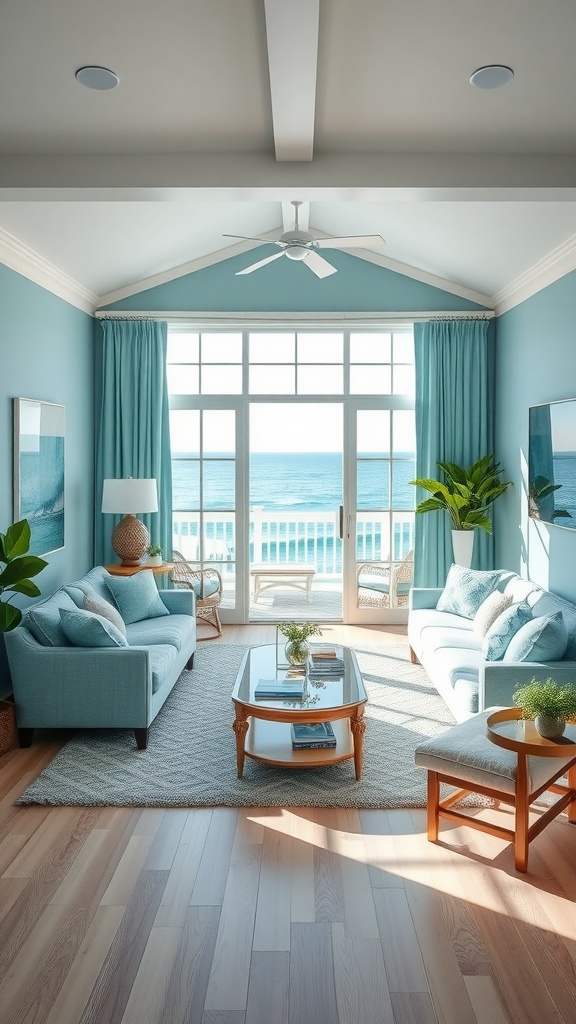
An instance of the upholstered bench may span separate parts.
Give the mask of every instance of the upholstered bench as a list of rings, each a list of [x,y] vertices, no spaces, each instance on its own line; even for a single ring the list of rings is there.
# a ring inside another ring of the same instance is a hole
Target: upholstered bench
[[[514,743],[519,749],[507,749],[489,738],[488,718],[497,718],[498,709],[491,708],[418,745],[415,752],[415,763],[428,771],[427,798],[427,836],[432,843],[438,840],[439,816],[514,842],[516,870],[526,872],[528,862],[528,845],[537,834],[567,806],[570,822],[576,822],[576,749],[573,743],[567,743],[567,756],[559,756],[549,743],[547,756],[531,756],[531,752],[540,748],[532,743]],[[471,792],[514,806],[515,828],[509,829],[452,808]],[[539,816],[533,826],[529,825],[530,805],[546,790],[562,794],[561,798]],[[457,791],[440,800],[440,783],[455,787]],[[568,772],[568,786],[554,785],[557,779]],[[536,735],[530,722],[531,731],[528,737]]]

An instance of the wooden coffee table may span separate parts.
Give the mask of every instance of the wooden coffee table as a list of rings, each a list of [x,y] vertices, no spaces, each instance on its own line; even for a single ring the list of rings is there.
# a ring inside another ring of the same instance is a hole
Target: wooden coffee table
[[[285,679],[288,671],[276,667],[276,644],[250,648],[242,661],[232,695],[236,716],[233,724],[236,740],[238,778],[242,778],[245,755],[261,762],[288,767],[313,767],[324,766],[354,758],[356,779],[361,779],[362,767],[363,738],[366,726],[363,715],[367,696],[354,652],[346,647],[342,648],[345,667],[342,679],[306,679],[303,700],[256,700],[254,694],[256,685],[260,679]],[[336,748],[303,749],[292,750],[290,723],[314,723],[331,721],[337,741]]]

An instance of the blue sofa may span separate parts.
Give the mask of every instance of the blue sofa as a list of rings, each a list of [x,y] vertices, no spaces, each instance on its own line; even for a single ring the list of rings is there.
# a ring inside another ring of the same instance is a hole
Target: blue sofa
[[[5,635],[20,745],[30,746],[35,728],[116,728],[133,730],[138,748],[146,749],[150,725],[162,707],[183,670],[192,668],[196,643],[195,594],[190,590],[158,590],[155,597],[162,601],[162,614],[122,624],[127,646],[75,646],[62,631],[62,610],[69,612],[87,607],[87,602],[107,603],[121,620],[118,606],[109,587],[112,578],[103,567],[96,567],[79,580],[63,587],[48,599],[31,607],[18,627]],[[110,634],[115,636],[114,627],[109,625]]]
[[[513,706],[514,691],[534,678],[542,682],[551,677],[561,683],[576,684],[576,606],[510,571],[498,571],[494,589],[509,598],[512,606],[527,601],[533,619],[550,616],[560,612],[566,629],[567,645],[561,658],[557,660],[512,660],[509,656],[513,649],[510,645],[498,659],[489,661],[484,655],[486,638],[480,635],[472,617],[436,608],[445,590],[441,588],[412,588],[409,601],[408,636],[411,660],[421,664],[457,721],[463,721],[491,706]]]

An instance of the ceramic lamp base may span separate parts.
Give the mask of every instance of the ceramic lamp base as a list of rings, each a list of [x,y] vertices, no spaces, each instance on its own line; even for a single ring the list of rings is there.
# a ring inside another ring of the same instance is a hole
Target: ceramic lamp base
[[[117,524],[112,536],[112,546],[123,565],[139,565],[149,545],[149,533],[146,526],[132,514],[128,514]]]

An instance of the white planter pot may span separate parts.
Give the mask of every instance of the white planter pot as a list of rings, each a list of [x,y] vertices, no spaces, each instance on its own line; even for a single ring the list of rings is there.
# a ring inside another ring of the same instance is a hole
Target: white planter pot
[[[147,564],[151,566],[161,566],[163,560],[161,554],[156,556],[148,556],[146,565]]]
[[[475,530],[452,530],[452,539],[454,560],[456,564],[460,565],[466,568],[471,568]]]

